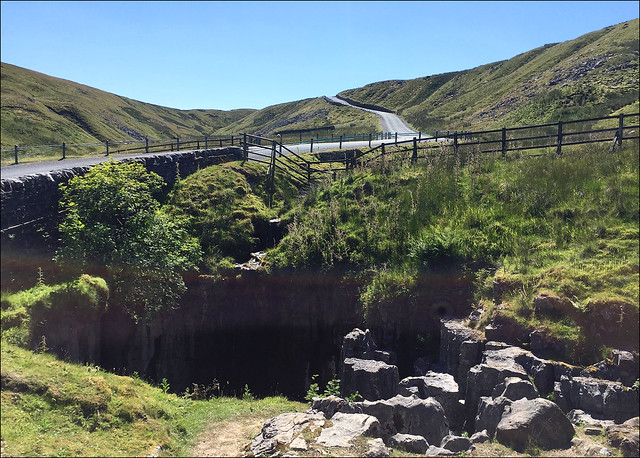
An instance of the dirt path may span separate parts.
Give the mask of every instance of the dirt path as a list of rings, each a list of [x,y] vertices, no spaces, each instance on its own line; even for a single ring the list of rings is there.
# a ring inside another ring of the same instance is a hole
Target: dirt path
[[[199,457],[234,457],[241,456],[244,446],[259,434],[263,424],[268,418],[259,419],[251,417],[213,423],[204,430],[199,441],[191,451],[192,456]]]

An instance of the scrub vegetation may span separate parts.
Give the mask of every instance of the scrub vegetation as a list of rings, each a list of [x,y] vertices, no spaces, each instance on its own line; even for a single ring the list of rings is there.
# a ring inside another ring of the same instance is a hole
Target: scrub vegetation
[[[567,341],[568,351],[564,356],[575,362],[594,363],[607,349],[599,348],[588,354],[584,335],[573,317],[560,317],[555,321],[533,315],[532,300],[539,293],[552,293],[572,302],[577,310],[585,312],[611,302],[622,304],[637,316],[639,299],[638,286],[638,231],[639,199],[638,150],[637,143],[615,153],[608,153],[606,147],[585,147],[572,150],[560,157],[548,156],[533,158],[481,158],[475,155],[453,156],[444,147],[424,164],[380,164],[377,168],[361,169],[313,188],[295,209],[287,236],[267,256],[271,268],[314,267],[327,270],[337,268],[364,279],[365,284],[360,297],[365,315],[373,307],[393,307],[404,301],[420,301],[420,279],[447,271],[459,276],[476,278],[475,307],[486,309],[483,325],[498,312],[511,317],[528,328],[542,327],[553,336]],[[496,282],[505,286],[501,306],[497,311],[492,288]]]

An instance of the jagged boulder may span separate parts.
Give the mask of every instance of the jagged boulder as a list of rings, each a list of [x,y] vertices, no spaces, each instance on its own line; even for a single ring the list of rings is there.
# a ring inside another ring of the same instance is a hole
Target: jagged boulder
[[[452,430],[457,431],[461,429],[464,419],[464,415],[463,408],[459,401],[459,394],[458,385],[452,375],[428,371],[424,376],[416,377],[407,377],[399,382],[398,393],[404,396],[409,396],[416,394],[423,399],[431,397],[435,398],[442,406],[449,421],[449,425]]]
[[[325,418],[322,412],[310,411],[302,413],[297,412],[291,413],[284,413],[268,420],[264,424],[260,433],[252,442],[250,448],[250,453],[254,456],[270,456],[279,449],[286,447],[304,430],[308,428],[312,432],[322,428],[325,424]]]
[[[639,418],[635,417],[626,421],[620,425],[611,425],[606,427],[606,434],[609,441],[613,446],[619,448],[624,457],[635,457],[640,456],[639,443],[639,437],[640,433],[639,424]]]
[[[385,444],[381,438],[375,438],[377,439],[372,439],[368,441],[369,449],[365,453],[365,457],[390,457],[390,451]]]
[[[580,310],[574,306],[570,300],[566,298],[562,298],[552,293],[542,293],[533,298],[533,307],[534,313],[538,316],[546,316],[556,318],[568,317],[575,318],[582,314]]]
[[[369,400],[387,399],[396,395],[398,387],[399,375],[397,366],[387,364],[381,361],[360,359],[356,358],[348,358],[344,360],[341,375],[341,394],[348,395],[358,391],[364,399]]]
[[[566,448],[570,446],[571,440],[575,432],[571,423],[555,403],[545,399],[539,398],[533,400],[521,399],[513,402],[510,407],[510,411],[504,414],[496,429],[496,439],[501,443],[522,452],[527,446],[531,445],[545,449]]]
[[[389,445],[394,448],[402,450],[410,453],[425,454],[428,447],[428,443],[424,437],[416,435],[397,433],[389,438]]]
[[[512,404],[511,400],[501,396],[494,398],[482,396],[478,405],[478,411],[475,420],[475,424],[476,432],[485,431],[490,438],[494,437],[497,426],[501,420],[504,413],[510,406]]]
[[[489,442],[491,439],[486,429],[485,430],[479,431],[473,434],[470,438],[470,439],[473,444],[480,443]]]
[[[472,443],[470,439],[466,437],[451,435],[446,435],[443,439],[440,445],[441,448],[457,453],[470,450],[472,447]]]
[[[456,377],[460,377],[460,366],[462,362],[460,358],[461,348],[464,342],[477,342],[480,349],[484,339],[478,331],[469,328],[458,321],[452,320],[441,320],[441,338],[439,359],[442,366],[443,371]],[[470,356],[465,353],[465,363],[469,365],[467,369],[480,362],[479,359],[476,361],[469,360]],[[463,375],[466,378],[465,372]]]
[[[639,415],[639,401],[638,390],[629,389],[619,382],[585,377],[564,378],[565,388],[565,396],[568,390],[568,401],[571,408],[583,410],[603,418],[612,419],[617,422],[622,422]]]
[[[313,397],[312,402],[311,409],[317,411],[322,412],[326,419],[331,419],[335,413],[339,411],[342,406],[348,403],[347,401],[342,398],[333,395],[326,397],[322,398],[318,397]]]
[[[579,409],[573,409],[567,414],[567,418],[575,425],[584,425],[588,427],[602,428],[610,425],[614,425],[616,423],[612,420],[605,420],[593,418],[593,416]]]
[[[488,364],[479,364],[470,369],[467,381],[467,389],[465,398],[466,418],[466,429],[469,431],[475,431],[475,419],[477,412],[479,400],[483,396],[490,396],[496,386],[509,377],[516,377],[526,379],[527,375],[523,368],[515,363],[511,362],[501,363],[494,361]]]
[[[517,377],[508,377],[501,383],[496,386],[493,391],[491,396],[494,398],[501,396],[513,401],[523,398],[532,399],[539,397],[539,394],[533,384],[528,380]]]
[[[363,331],[358,328],[356,328],[344,336],[341,351],[341,360],[343,361],[348,358],[362,358],[363,353],[372,352],[378,349],[374,342],[369,329]]]
[[[348,414],[336,412],[331,419],[332,426],[323,428],[317,440],[318,444],[329,447],[351,447],[353,439],[359,436],[364,436],[379,437],[381,434],[381,427],[379,422],[375,417],[365,414]]]
[[[384,437],[388,438],[398,433],[417,435],[424,437],[429,444],[440,443],[443,437],[449,433],[449,426],[443,409],[440,403],[433,398],[423,399],[414,396],[408,397],[398,395],[390,399],[373,401],[352,402],[342,406],[339,411],[346,413],[364,413],[376,417],[382,426]]]
[[[635,381],[640,377],[640,369],[638,353],[621,350],[612,350],[611,357],[599,363],[586,367],[580,374],[581,376],[598,378],[613,381],[617,381],[626,386],[632,386]]]

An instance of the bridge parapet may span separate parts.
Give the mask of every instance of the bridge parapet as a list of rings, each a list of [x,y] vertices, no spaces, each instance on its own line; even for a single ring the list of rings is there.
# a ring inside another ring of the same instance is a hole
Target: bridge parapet
[[[84,175],[91,167],[77,167],[48,173],[29,175],[15,179],[1,179],[1,226],[3,242],[11,233],[15,237],[25,232],[31,233],[37,230],[44,233],[54,233],[59,220],[59,212],[58,203],[61,196],[59,185],[66,182],[75,176]],[[183,178],[204,167],[230,161],[242,159],[243,149],[236,147],[226,147],[217,149],[190,151],[148,155],[122,160],[122,162],[140,162],[148,170],[161,176],[170,190],[178,175]]]

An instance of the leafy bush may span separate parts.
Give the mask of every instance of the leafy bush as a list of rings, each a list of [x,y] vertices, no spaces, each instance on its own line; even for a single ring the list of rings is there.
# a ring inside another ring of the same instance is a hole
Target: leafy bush
[[[94,167],[84,176],[76,176],[61,186],[62,196],[60,203],[65,215],[60,227],[62,245],[57,254],[58,261],[79,269],[103,273],[111,286],[113,300],[122,307],[136,320],[149,319],[158,311],[172,308],[186,288],[180,273],[189,269],[194,269],[200,257],[200,249],[197,241],[189,236],[178,222],[171,219],[160,209],[160,203],[153,197],[160,192],[163,182],[158,175],[146,171],[141,164],[109,161]]]

